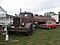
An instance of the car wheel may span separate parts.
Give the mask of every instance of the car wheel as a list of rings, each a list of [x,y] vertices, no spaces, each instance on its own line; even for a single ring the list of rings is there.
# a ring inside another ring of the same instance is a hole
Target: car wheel
[[[50,26],[49,29],[51,28]]]
[[[48,29],[51,29],[51,27],[48,27]]]

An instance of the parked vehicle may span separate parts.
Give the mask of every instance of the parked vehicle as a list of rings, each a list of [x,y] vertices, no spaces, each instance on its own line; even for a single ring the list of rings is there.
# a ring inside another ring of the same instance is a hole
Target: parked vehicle
[[[32,17],[29,19],[33,20],[31,21],[38,25],[46,23],[46,21],[52,21],[56,22],[56,20],[54,18],[45,16],[36,16],[32,14],[34,13],[28,12],[24,11],[26,12],[21,12],[19,16],[22,17],[26,17],[24,16],[28,17]]]
[[[31,15],[32,15],[32,13],[26,13],[28,14],[24,13],[26,14],[22,13],[21,12],[22,16],[21,15],[19,16],[15,16],[17,17],[13,18],[13,23],[10,23],[7,28],[8,29],[8,33],[11,32],[23,32],[27,34],[25,35],[31,35],[35,28],[35,24],[33,23]],[[31,16],[28,16],[26,15],[30,15]]]
[[[57,22],[52,21],[48,21],[44,24],[41,24],[40,27],[43,28],[55,28],[59,25],[55,23]]]
[[[17,15],[14,19],[13,17],[13,23],[10,23],[7,28],[8,30],[8,32],[13,31],[17,32],[15,31],[20,32],[24,32],[28,35],[31,35],[35,28],[38,28],[39,24],[44,23],[48,20],[52,20],[55,21],[55,20],[51,18],[41,17],[37,16],[33,16],[33,13],[28,12],[24,11],[26,12],[21,12],[18,17]]]

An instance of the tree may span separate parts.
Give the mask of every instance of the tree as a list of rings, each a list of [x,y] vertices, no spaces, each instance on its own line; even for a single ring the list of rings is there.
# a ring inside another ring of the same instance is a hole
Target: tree
[[[57,13],[51,12],[47,12],[43,15],[49,17],[50,17],[56,14]]]
[[[43,17],[43,15],[40,15],[40,17]]]
[[[35,14],[35,16],[38,16],[38,14]]]

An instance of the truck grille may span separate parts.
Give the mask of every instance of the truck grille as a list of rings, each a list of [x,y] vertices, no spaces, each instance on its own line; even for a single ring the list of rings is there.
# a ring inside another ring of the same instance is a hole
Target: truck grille
[[[20,25],[20,18],[14,18],[13,20],[13,24],[15,27],[19,27]]]

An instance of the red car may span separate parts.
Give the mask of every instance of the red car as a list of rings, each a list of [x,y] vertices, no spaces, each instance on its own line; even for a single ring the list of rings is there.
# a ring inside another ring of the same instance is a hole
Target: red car
[[[52,21],[47,21],[46,24],[41,24],[40,27],[43,28],[55,28],[59,25],[57,24],[55,24],[57,23]]]

